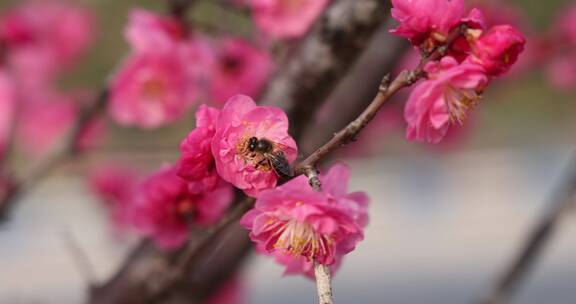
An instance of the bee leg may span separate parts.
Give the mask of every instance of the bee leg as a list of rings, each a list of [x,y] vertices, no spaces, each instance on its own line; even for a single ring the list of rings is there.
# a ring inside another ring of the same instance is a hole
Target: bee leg
[[[265,165],[267,161],[267,159],[262,159],[256,163],[254,167],[256,168],[254,169],[258,169],[261,166]]]

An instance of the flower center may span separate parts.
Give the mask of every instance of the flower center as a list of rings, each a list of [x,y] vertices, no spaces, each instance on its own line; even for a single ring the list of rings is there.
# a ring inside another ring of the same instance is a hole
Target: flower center
[[[194,215],[195,209],[195,207],[191,199],[187,198],[183,198],[176,203],[175,210],[176,214],[183,219],[186,220],[192,219]]]
[[[150,99],[157,99],[161,97],[165,94],[166,90],[166,88],[164,82],[159,79],[155,78],[152,78],[145,80],[142,86],[142,89],[143,95]]]
[[[221,65],[224,72],[226,74],[234,75],[238,73],[241,69],[243,65],[242,59],[237,56],[229,55],[225,55],[221,60]]]
[[[264,153],[255,151],[251,151],[249,148],[249,141],[252,136],[245,134],[238,141],[236,145],[236,154],[242,159],[246,162],[254,166],[255,169],[266,172],[272,170],[271,164],[270,162]]]
[[[330,236],[323,235],[316,232],[310,224],[300,222],[293,220],[289,220],[282,223],[274,233],[277,238],[276,242],[273,244],[275,249],[283,250],[286,253],[294,255],[301,255],[311,260],[317,259],[328,255],[332,252],[332,247],[333,241]]]
[[[445,92],[445,96],[446,104],[450,117],[450,121],[453,123],[463,124],[467,117],[469,112],[476,106],[481,98],[481,91],[477,91],[472,89],[466,89],[456,88],[452,86],[448,86],[447,90]]]
[[[281,0],[280,3],[282,9],[290,11],[297,11],[302,8],[301,7],[303,3],[303,1],[301,0]]]

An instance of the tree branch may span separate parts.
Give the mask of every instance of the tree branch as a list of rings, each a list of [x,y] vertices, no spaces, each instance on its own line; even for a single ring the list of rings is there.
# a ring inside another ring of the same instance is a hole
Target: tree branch
[[[329,141],[315,151],[303,161],[296,166],[295,171],[296,175],[305,173],[311,168],[315,168],[320,161],[339,148],[344,146],[355,139],[358,135],[375,116],[385,103],[395,94],[401,89],[410,86],[420,79],[425,76],[423,69],[427,63],[438,59],[445,55],[446,51],[457,38],[466,30],[466,26],[462,25],[451,32],[448,37],[445,45],[438,47],[428,56],[423,59],[415,70],[411,71],[404,71],[391,82],[388,74],[382,80],[376,96],[364,111],[353,121],[340,131]]]
[[[576,186],[576,154],[565,174],[564,179],[553,194],[549,202],[548,210],[538,219],[531,231],[527,234],[525,239],[515,256],[505,268],[494,284],[491,289],[480,303],[485,304],[494,304],[507,303],[515,294],[520,286],[534,268],[536,264],[543,254],[546,247],[551,241],[564,215],[575,204]]]
[[[62,141],[59,147],[43,160],[30,172],[28,176],[18,181],[13,181],[9,188],[0,199],[0,224],[5,222],[8,218],[10,212],[14,207],[22,195],[31,190],[34,186],[54,169],[70,158],[78,154],[78,141],[86,127],[93,119],[102,113],[108,98],[108,93],[107,89],[103,89],[98,95],[95,101],[82,110],[78,118],[69,132]]]
[[[344,77],[365,48],[376,31],[389,15],[390,2],[386,0],[340,0],[334,2],[328,9],[309,35],[304,39],[294,52],[281,65],[266,91],[260,98],[263,102],[276,105],[287,111],[291,127],[290,132],[298,142],[305,128],[319,107]]]

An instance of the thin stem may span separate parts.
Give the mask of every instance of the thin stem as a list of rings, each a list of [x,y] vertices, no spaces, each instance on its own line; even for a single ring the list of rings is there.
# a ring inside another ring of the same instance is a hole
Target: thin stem
[[[314,269],[317,286],[317,291],[319,299],[319,304],[333,304],[332,290],[331,283],[331,276],[329,267],[320,263],[314,262]]]
[[[402,71],[392,82],[387,74],[382,80],[377,94],[369,105],[359,116],[340,131],[329,141],[315,151],[303,161],[296,166],[295,171],[296,175],[305,173],[307,169],[316,167],[318,163],[339,148],[344,146],[355,139],[358,135],[372,120],[385,103],[401,89],[410,86],[420,79],[425,76],[423,69],[428,62],[436,60],[445,55],[448,49],[454,41],[462,35],[467,28],[463,25],[456,28],[450,34],[445,45],[437,47],[432,53],[423,59],[415,70],[411,71]]]
[[[319,304],[333,304],[332,290],[331,281],[331,275],[330,270],[328,266],[314,261],[314,269],[317,289]],[[319,178],[318,171],[315,167],[308,166],[305,170],[305,175],[308,177],[310,186],[316,191],[321,191],[321,182]]]
[[[529,274],[543,254],[544,250],[553,237],[560,222],[566,212],[575,204],[576,184],[576,155],[567,171],[566,176],[550,200],[548,209],[542,217],[538,219],[534,227],[527,235],[524,242],[515,256],[506,267],[488,294],[480,303],[485,304],[496,304],[508,302],[515,294],[519,287]]]

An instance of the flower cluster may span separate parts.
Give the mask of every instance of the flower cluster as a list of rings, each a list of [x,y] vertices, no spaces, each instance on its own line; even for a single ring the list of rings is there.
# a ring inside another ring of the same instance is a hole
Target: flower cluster
[[[404,0],[393,0],[392,16],[400,22],[399,26],[391,32],[407,39],[424,54],[428,54],[442,47],[448,48],[447,55],[439,60],[427,63],[423,68],[427,78],[415,87],[408,100],[405,110],[405,118],[408,124],[407,135],[408,139],[438,143],[446,134],[452,124],[462,124],[479,100],[491,77],[500,76],[507,72],[515,62],[524,48],[525,38],[511,25],[495,25],[487,28],[485,19],[481,11],[473,8],[467,16],[464,16],[464,0],[420,0],[416,1]],[[448,41],[451,32],[465,28],[462,37],[458,37],[453,41]]]
[[[129,16],[129,21],[125,31],[125,37],[133,51],[125,60],[116,75],[112,85],[109,110],[115,121],[124,126],[137,126],[143,128],[157,128],[181,118],[198,99],[209,99],[220,105],[234,94],[257,94],[272,70],[272,62],[270,56],[265,52],[243,40],[228,38],[220,40],[210,40],[198,33],[194,33],[178,20],[172,17],[159,15],[142,9],[134,9]]]
[[[260,252],[274,256],[278,262],[286,266],[286,274],[302,273],[313,278],[313,262],[329,265],[335,270],[344,255],[353,250],[359,241],[363,240],[363,228],[367,225],[368,219],[367,213],[368,197],[362,192],[347,193],[350,170],[342,164],[336,164],[325,174],[319,176],[322,183],[322,192],[317,192],[310,187],[306,176],[300,176],[278,187],[261,192],[257,199],[255,208],[244,215],[241,221],[242,225],[251,231],[250,238],[257,243]]]
[[[92,16],[86,8],[61,1],[38,1],[30,0],[8,9],[0,15],[0,116],[0,154],[2,154],[9,136],[16,135],[19,146],[28,156],[40,156],[49,151],[73,124],[80,111],[79,100],[87,97],[87,93],[62,91],[57,85],[60,76],[75,66],[86,52],[94,36],[94,24]],[[94,121],[82,133],[80,145],[91,144],[102,134],[102,125]],[[17,129],[12,125],[19,123]]]
[[[220,180],[209,189],[200,190],[196,187],[190,187],[187,181],[178,176],[176,166],[167,165],[144,179],[140,179],[134,170],[120,165],[101,165],[90,174],[89,185],[105,205],[116,231],[121,233],[134,230],[152,239],[160,248],[167,249],[179,248],[187,239],[192,225],[210,225],[218,221],[230,204],[232,199],[232,189],[228,184]]]

